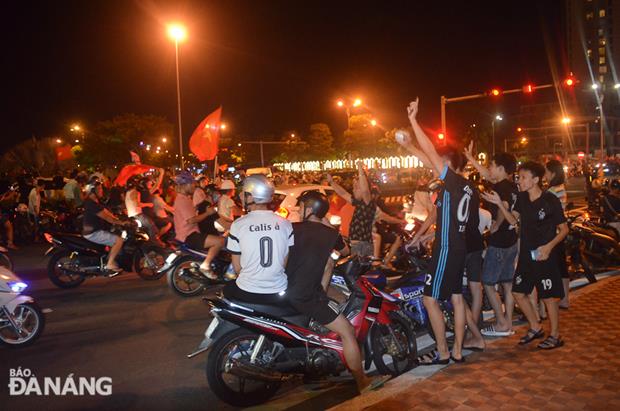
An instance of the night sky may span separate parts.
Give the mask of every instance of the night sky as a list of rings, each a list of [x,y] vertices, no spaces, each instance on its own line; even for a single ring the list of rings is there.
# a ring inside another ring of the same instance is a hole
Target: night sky
[[[361,96],[383,126],[388,129],[406,124],[405,106],[412,97],[421,96],[421,121],[430,128],[439,128],[439,95],[453,96],[488,90],[493,87],[514,88],[529,82],[540,84],[552,81],[543,34],[547,33],[553,48],[559,56],[564,36],[561,24],[563,10],[561,1],[296,1],[254,0],[188,1],[105,0],[59,1],[6,1],[2,3],[3,111],[2,149],[30,136],[45,137],[65,131],[73,121],[87,126],[121,113],[158,114],[176,125],[176,98],[173,43],[166,36],[165,25],[174,19],[186,23],[190,37],[181,46],[181,85],[184,133],[187,138],[199,121],[221,103],[224,108],[224,119],[233,133],[256,137],[261,134],[280,135],[289,130],[303,131],[313,122],[327,122],[337,136],[346,127],[346,116],[334,106],[336,98]],[[470,121],[498,109],[513,111],[525,100],[523,96],[506,97],[498,102],[486,101],[449,108],[449,121]],[[553,93],[546,92],[528,98],[538,101],[553,99]]]

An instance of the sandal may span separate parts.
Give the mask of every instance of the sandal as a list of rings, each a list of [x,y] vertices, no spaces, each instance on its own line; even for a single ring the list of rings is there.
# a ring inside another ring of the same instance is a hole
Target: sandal
[[[549,350],[561,347],[564,345],[563,339],[562,341],[559,336],[557,338],[552,336],[548,336],[544,341],[539,344],[538,344],[537,348],[547,350]]]
[[[458,359],[451,355],[450,358],[453,362],[458,363],[464,363],[466,360],[464,356],[462,354],[461,358]]]
[[[527,344],[536,339],[542,338],[544,336],[544,332],[542,326],[539,330],[535,330],[531,329],[528,330],[525,336],[522,337],[519,341],[518,345],[523,345]]]
[[[450,361],[450,357],[443,359],[440,358],[440,354],[436,349],[430,352],[418,357],[417,360],[418,365],[424,366],[437,365],[447,365]]]
[[[501,337],[510,336],[514,334],[514,331],[511,330],[507,331],[502,331],[496,330],[494,325],[491,325],[481,330],[481,334],[485,336],[492,337]]]

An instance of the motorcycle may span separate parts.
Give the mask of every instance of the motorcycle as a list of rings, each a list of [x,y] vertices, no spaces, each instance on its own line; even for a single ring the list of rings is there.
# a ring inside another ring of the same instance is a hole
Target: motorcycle
[[[45,256],[51,255],[47,268],[49,279],[57,286],[61,288],[73,288],[78,286],[87,278],[101,276],[113,277],[118,273],[111,273],[105,269],[108,251],[107,246],[94,243],[88,240],[81,235],[69,233],[45,233],[44,237],[52,246],[46,251]],[[118,265],[126,272],[135,272],[142,278],[146,280],[158,280],[165,274],[159,270],[164,266],[168,251],[150,241],[149,236],[142,228],[140,222],[134,221],[130,226],[120,229],[116,227],[112,230],[118,232],[124,241],[122,249],[117,258]]]
[[[161,270],[162,274],[167,272],[167,279],[168,283],[174,292],[181,296],[186,297],[194,296],[203,292],[207,287],[218,284],[223,284],[229,281],[235,280],[237,276],[231,263],[230,254],[224,251],[220,252],[212,262],[211,267],[213,271],[218,277],[217,281],[210,279],[200,271],[200,265],[204,260],[206,256],[205,251],[192,249],[184,244],[180,244],[178,251],[169,255],[164,266]]]
[[[36,341],[43,331],[45,324],[45,318],[41,309],[36,303],[32,297],[20,294],[27,288],[27,284],[23,282],[11,271],[4,267],[0,267],[0,344],[15,348],[28,346]]]
[[[319,324],[286,305],[253,304],[222,297],[208,300],[214,317],[206,330],[204,339],[196,351],[188,355],[188,359],[209,350],[206,367],[207,379],[211,390],[222,400],[234,406],[250,406],[264,403],[276,393],[284,381],[299,378],[326,378],[331,375],[338,375],[345,370],[345,364],[342,345],[337,334],[329,331]],[[361,276],[359,259],[349,259],[344,270],[345,280],[352,291],[347,302],[339,307],[341,312],[353,325],[359,342],[363,348],[364,365],[367,370],[373,362],[381,374],[396,376],[416,366],[417,348],[414,327],[408,317],[402,313],[394,298],[379,291]]]

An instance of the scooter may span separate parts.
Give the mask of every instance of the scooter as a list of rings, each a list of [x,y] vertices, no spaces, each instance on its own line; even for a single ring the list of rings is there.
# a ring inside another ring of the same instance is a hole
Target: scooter
[[[342,344],[338,336],[285,304],[272,305],[248,303],[221,297],[214,299],[207,299],[214,317],[206,330],[204,339],[196,351],[188,355],[189,359],[209,349],[206,368],[209,387],[217,397],[231,405],[244,407],[264,403],[276,393],[284,381],[305,378],[327,378],[331,375],[338,375],[346,369]],[[414,327],[408,317],[402,313],[399,306],[360,276],[359,260],[354,258],[347,261],[344,278],[352,292],[347,302],[339,310],[353,325],[358,341],[363,348],[364,363],[367,370],[373,361],[381,375],[400,375],[416,365],[417,349]]]
[[[35,342],[39,337],[43,331],[45,324],[45,318],[41,309],[36,303],[32,297],[20,294],[26,289],[28,285],[22,281],[11,271],[4,267],[0,267],[0,344],[14,348],[23,347],[27,346]]]
[[[169,255],[160,271],[167,273],[167,279],[168,283],[174,292],[181,296],[186,297],[194,296],[200,294],[207,288],[211,286],[224,283],[235,280],[237,276],[231,263],[230,254],[225,251],[221,251],[211,263],[211,268],[218,276],[217,280],[210,279],[200,271],[200,264],[205,260],[207,253],[203,250],[199,250],[193,249],[182,243],[180,243],[176,252]]]

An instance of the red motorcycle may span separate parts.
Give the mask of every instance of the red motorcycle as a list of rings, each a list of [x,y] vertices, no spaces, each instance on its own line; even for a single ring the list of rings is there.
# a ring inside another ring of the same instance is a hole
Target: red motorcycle
[[[197,351],[188,355],[188,359],[210,349],[206,366],[206,374],[210,389],[223,401],[234,406],[250,406],[264,403],[274,395],[284,381],[296,378],[307,380],[325,379],[331,375],[337,376],[346,369],[340,337],[309,318],[282,304],[276,305],[252,304],[220,297],[216,299],[207,299],[214,317],[205,333],[205,337]],[[353,258],[345,262],[344,278],[351,292],[349,298],[339,309],[355,328],[358,341],[363,348],[364,366],[367,371],[373,361],[380,374],[396,376],[416,366],[417,349],[414,325],[394,299],[378,290],[364,278],[360,276],[364,269],[358,259]]]

